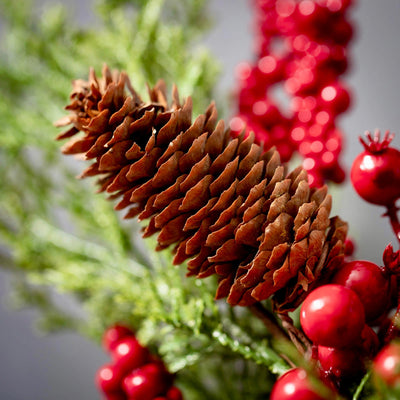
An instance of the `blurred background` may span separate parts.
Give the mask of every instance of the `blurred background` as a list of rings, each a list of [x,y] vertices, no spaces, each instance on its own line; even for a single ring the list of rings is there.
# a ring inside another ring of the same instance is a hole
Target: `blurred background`
[[[15,312],[8,309],[7,302],[9,276],[6,272],[0,271],[0,400],[49,400],[98,399],[99,395],[93,383],[93,377],[97,369],[109,359],[101,349],[92,342],[74,334],[38,335],[34,327],[36,312],[31,310]],[[395,147],[400,148],[400,80],[399,76],[400,48],[400,28],[398,23],[400,16],[400,2],[396,0],[387,0],[380,2],[359,0],[351,13],[357,33],[350,48],[351,71],[344,78],[353,91],[353,107],[340,118],[339,125],[346,134],[346,148],[344,154],[344,165],[349,168],[355,156],[362,150],[357,137],[366,130],[382,129],[394,131],[397,135],[394,141]],[[204,39],[204,44],[211,49],[222,65],[220,88],[221,92],[227,92],[235,86],[234,70],[239,62],[252,59],[252,19],[250,2],[243,0],[211,0],[210,5],[214,26]],[[357,258],[380,263],[383,249],[390,242],[396,242],[387,220],[381,217],[384,208],[372,206],[361,200],[352,189],[351,184],[347,182],[339,187],[332,186],[331,191],[334,198],[334,208],[333,215],[338,214],[350,223],[350,235],[357,243]],[[80,24],[95,24],[96,20],[91,11],[91,0],[67,0],[69,5]],[[67,303],[79,313],[79,306],[72,300],[63,298],[59,300]],[[35,4],[39,13],[50,3],[36,0]]]

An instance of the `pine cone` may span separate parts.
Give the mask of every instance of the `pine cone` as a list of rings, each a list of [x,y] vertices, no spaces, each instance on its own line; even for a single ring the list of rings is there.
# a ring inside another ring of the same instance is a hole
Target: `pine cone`
[[[70,104],[65,108],[72,113],[57,122],[57,126],[73,125],[67,131],[59,135],[57,139],[71,138],[62,149],[63,153],[81,155],[95,161],[80,175],[84,177],[99,175],[100,191],[111,193],[110,199],[121,198],[116,206],[117,210],[129,208],[125,218],[151,219],[143,233],[144,238],[158,232],[158,250],[173,246],[174,264],[180,264],[188,258],[188,275],[202,278],[215,274],[219,277],[216,299],[227,297],[228,304],[246,306],[273,296],[276,311],[283,312],[296,308],[310,288],[320,283],[342,262],[347,225],[337,217],[330,219],[331,199],[325,187],[317,190],[309,187],[306,172],[299,167],[287,175],[276,151],[263,152],[262,148],[254,143],[253,135],[232,137],[222,121],[217,122],[217,113],[214,103],[204,113],[191,122],[192,102],[190,97],[182,104],[174,86],[172,106],[167,103],[165,85],[161,80],[153,89],[148,88],[150,101],[145,102],[137,95],[125,73],[112,72],[105,66],[99,80],[91,68],[88,81],[74,80]]]

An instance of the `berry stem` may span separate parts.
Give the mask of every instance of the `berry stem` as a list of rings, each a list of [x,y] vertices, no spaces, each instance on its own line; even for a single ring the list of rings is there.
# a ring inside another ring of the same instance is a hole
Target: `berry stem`
[[[292,342],[301,355],[306,356],[307,358],[311,357],[312,344],[304,334],[299,329],[294,326],[293,321],[287,314],[278,314],[282,322],[282,327],[278,322],[273,314],[268,310],[259,302],[248,307],[256,317],[257,316],[264,324],[270,333],[275,337],[279,339]]]
[[[306,359],[310,359],[312,355],[312,345],[311,341],[307,338],[301,330],[294,326],[292,318],[285,314],[278,314],[282,322],[282,326],[286,329],[291,340],[301,355],[303,355]]]
[[[384,340],[384,344],[387,344],[391,342],[397,334],[398,332],[397,327],[399,326],[400,320],[400,291],[399,291],[397,299],[397,308],[395,313],[391,320],[391,322],[390,326],[387,331]]]
[[[400,246],[400,222],[397,213],[398,209],[394,203],[389,206],[387,206],[387,213],[384,214],[388,216],[389,217],[392,228],[398,241]]]
[[[251,312],[261,320],[267,329],[274,337],[288,341],[291,339],[288,334],[282,327],[278,322],[274,314],[273,314],[267,309],[259,302],[252,305],[248,306]]]

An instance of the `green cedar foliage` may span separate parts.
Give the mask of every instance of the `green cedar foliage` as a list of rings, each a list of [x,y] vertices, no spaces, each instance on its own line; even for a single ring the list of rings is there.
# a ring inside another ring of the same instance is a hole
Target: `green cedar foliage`
[[[254,399],[270,390],[272,383],[271,373],[280,374],[289,367],[273,348],[271,340],[261,323],[246,310],[229,308],[224,302],[214,302],[213,280],[203,281],[186,278],[184,268],[172,267],[170,252],[155,253],[153,240],[143,241],[140,237],[140,226],[132,221],[123,221],[103,195],[94,194],[94,182],[74,180],[74,176],[83,166],[63,158],[53,137],[58,133],[52,123],[63,115],[62,110],[68,99],[72,79],[87,77],[89,65],[99,72],[104,62],[111,67],[125,70],[140,93],[144,92],[146,82],[152,85],[161,77],[171,86],[175,81],[183,97],[194,94],[195,114],[202,112],[212,98],[218,67],[207,51],[199,47],[198,40],[209,25],[205,0],[177,0],[166,2],[162,0],[103,0],[98,3],[92,26],[78,25],[61,4],[45,8],[40,12],[27,0],[0,0],[0,13],[3,25],[0,49],[0,119],[2,123],[0,138],[0,173],[2,177],[2,189],[0,193],[0,238],[2,261],[12,272],[14,284],[13,296],[15,305],[37,307],[43,312],[39,323],[42,330],[74,329],[99,342],[104,328],[120,320],[137,328],[140,339],[162,355],[172,371],[180,371],[180,382],[188,398],[240,399],[246,397]],[[73,312],[54,294],[54,290],[78,300],[79,312]]]

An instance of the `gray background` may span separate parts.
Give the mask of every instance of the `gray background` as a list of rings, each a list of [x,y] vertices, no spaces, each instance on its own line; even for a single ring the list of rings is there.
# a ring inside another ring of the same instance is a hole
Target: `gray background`
[[[100,365],[107,361],[106,355],[94,344],[74,334],[62,334],[45,337],[38,336],[34,331],[35,312],[30,310],[19,312],[12,312],[6,308],[8,276],[2,271],[0,277],[0,377],[0,400],[60,400],[99,399],[98,394],[93,384],[93,376]],[[366,130],[389,129],[397,133],[394,143],[400,149],[400,81],[399,77],[400,45],[400,2],[396,0],[360,0],[351,13],[359,31],[351,47],[353,66],[346,80],[354,91],[354,106],[342,119],[339,124],[347,135],[347,144],[344,161],[348,169],[353,159],[361,150],[357,137]],[[243,0],[212,0],[211,5],[216,24],[211,33],[205,38],[205,42],[220,60],[224,68],[220,87],[225,90],[233,86],[234,67],[242,60],[251,60],[251,12],[248,1]],[[380,263],[382,251],[388,242],[396,243],[387,221],[380,217],[384,209],[364,203],[354,192],[348,181],[345,185],[332,189],[334,200],[334,212],[350,223],[350,233],[358,243],[357,257]],[[94,21],[89,12],[88,1],[68,0],[83,23]]]

